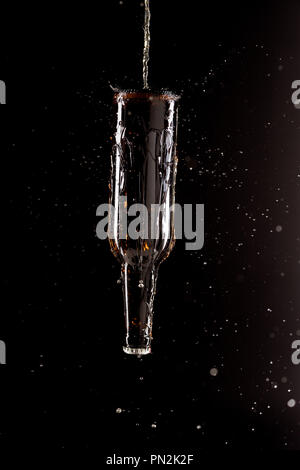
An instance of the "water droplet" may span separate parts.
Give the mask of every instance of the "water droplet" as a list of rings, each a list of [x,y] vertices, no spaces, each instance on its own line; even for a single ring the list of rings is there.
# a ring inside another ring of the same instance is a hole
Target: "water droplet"
[[[289,399],[287,403],[288,407],[293,407],[297,404],[296,403],[295,399]]]

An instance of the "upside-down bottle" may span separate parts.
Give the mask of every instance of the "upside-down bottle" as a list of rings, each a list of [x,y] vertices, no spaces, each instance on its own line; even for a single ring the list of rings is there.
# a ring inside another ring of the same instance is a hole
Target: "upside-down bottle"
[[[117,119],[111,163],[110,202],[114,209],[109,218],[109,239],[111,250],[120,262],[124,303],[125,329],[123,350],[126,353],[140,356],[151,352],[153,308],[159,264],[168,256],[174,245],[175,240],[174,229],[174,212],[172,208],[175,202],[175,186],[177,159],[176,148],[178,96],[168,92],[154,93],[149,91],[135,92],[120,91],[114,94],[114,103],[117,108]],[[134,236],[130,232],[130,214],[137,204],[144,207],[143,229]],[[127,218],[122,217],[123,209],[127,209]]]

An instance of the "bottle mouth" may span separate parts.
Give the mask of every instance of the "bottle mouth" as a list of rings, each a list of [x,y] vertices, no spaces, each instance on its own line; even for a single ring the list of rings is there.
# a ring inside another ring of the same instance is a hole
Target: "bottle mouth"
[[[126,354],[140,356],[146,355],[151,353],[151,347],[149,346],[144,347],[140,348],[136,348],[125,346],[123,346],[123,350]]]
[[[116,88],[113,88],[114,94],[114,102],[121,100],[119,99],[128,100],[143,101],[147,100],[152,101],[177,101],[180,99],[180,95],[174,93],[168,90],[164,90],[158,91],[148,89],[140,90],[120,90]]]

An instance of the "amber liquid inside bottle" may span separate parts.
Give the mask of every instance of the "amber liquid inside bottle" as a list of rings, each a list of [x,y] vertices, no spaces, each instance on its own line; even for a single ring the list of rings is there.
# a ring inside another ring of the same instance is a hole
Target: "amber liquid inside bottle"
[[[178,97],[171,94],[154,94],[150,92],[122,92],[114,94],[117,107],[117,123],[111,163],[110,202],[115,208],[114,216],[111,220],[109,240],[112,252],[120,260],[124,303],[125,327],[124,349],[126,353],[139,355],[151,353],[153,309],[158,269],[161,262],[168,256],[174,245],[174,213],[171,209],[175,201],[175,184],[177,159],[176,155],[177,109]],[[128,215],[125,228],[121,214],[123,206],[128,210],[136,203],[142,204],[146,208],[145,219],[149,230],[132,239],[128,228],[131,219]]]

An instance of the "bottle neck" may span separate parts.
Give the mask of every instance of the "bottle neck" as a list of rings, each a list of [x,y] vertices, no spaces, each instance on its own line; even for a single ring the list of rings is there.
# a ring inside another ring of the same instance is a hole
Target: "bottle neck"
[[[157,275],[157,268],[152,265],[147,266],[142,270],[131,266],[127,263],[122,264],[122,282],[124,302],[125,330],[125,343],[123,348],[126,353],[137,355],[143,355],[151,352],[152,327],[153,313],[153,305],[156,287]]]

